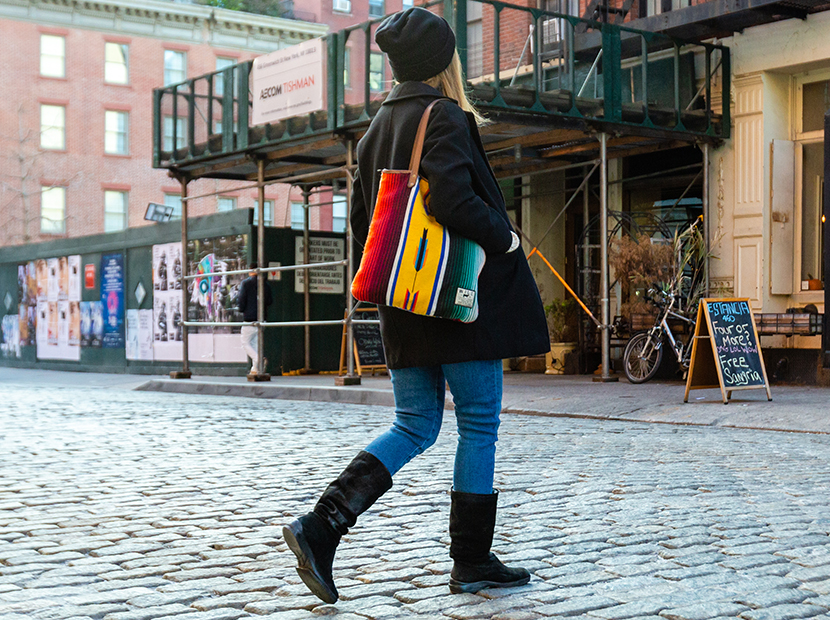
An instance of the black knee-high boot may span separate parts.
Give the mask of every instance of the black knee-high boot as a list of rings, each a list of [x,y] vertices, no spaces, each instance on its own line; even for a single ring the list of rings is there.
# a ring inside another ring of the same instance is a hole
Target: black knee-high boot
[[[283,528],[283,535],[289,547],[298,559],[297,573],[313,593],[326,603],[337,602],[338,595],[332,576],[332,566],[336,548],[342,536],[356,523],[357,517],[365,511],[392,486],[392,479],[386,467],[373,455],[362,450],[338,477],[326,488],[312,512],[301,517]]]
[[[511,568],[504,566],[490,550],[494,533],[498,496],[498,492],[484,495],[451,491],[450,529],[451,544],[450,555],[454,562],[449,584],[452,593],[475,592],[485,588],[520,586],[530,582],[530,574],[525,568]]]

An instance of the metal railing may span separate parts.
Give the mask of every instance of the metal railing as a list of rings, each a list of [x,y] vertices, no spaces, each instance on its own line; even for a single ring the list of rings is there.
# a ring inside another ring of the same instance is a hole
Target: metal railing
[[[483,49],[479,75],[466,74],[476,101],[487,114],[497,115],[499,110],[521,111],[533,115],[568,117],[618,125],[623,133],[625,126],[655,128],[716,140],[730,137],[730,50],[722,45],[686,42],[663,34],[635,30],[624,26],[492,0],[473,0],[482,6],[483,33],[492,31],[491,46],[484,41],[467,41],[467,5],[446,0],[433,0],[424,6],[442,14],[454,27],[463,67],[467,67],[467,49],[471,46]],[[262,126],[251,126],[250,61],[157,89],[154,93],[154,167],[167,167],[233,154],[301,138],[347,130],[366,125],[375,114],[391,81],[391,72],[384,56],[373,45],[373,34],[381,20],[375,19],[326,35],[327,90],[325,110]],[[594,84],[591,97],[583,96],[590,79]],[[514,34],[526,26],[528,37]]]

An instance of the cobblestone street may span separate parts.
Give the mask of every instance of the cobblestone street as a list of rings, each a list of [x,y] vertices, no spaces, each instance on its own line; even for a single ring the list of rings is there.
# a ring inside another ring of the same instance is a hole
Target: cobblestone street
[[[526,566],[534,575],[530,585],[516,589],[450,596],[447,524],[455,436],[452,412],[436,445],[397,474],[394,487],[364,516],[339,546],[334,573],[342,600],[329,606],[310,595],[293,570],[294,558],[282,540],[280,526],[311,508],[318,494],[357,451],[391,422],[392,409],[353,405],[151,393],[101,387],[36,387],[11,384],[0,385],[0,617],[4,620],[153,620],[172,617],[193,620],[233,620],[244,617],[296,620],[329,615],[344,619],[427,618],[530,620],[543,617],[704,619],[728,617],[759,620],[830,616],[830,435],[511,415],[504,415],[498,451],[496,487],[501,491],[495,550],[504,561]]]

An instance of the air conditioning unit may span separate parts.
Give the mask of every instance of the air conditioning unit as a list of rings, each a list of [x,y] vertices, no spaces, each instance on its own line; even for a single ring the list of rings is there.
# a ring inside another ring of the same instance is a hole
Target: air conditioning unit
[[[340,12],[344,12],[349,13],[351,12],[351,0],[333,0],[333,10]]]

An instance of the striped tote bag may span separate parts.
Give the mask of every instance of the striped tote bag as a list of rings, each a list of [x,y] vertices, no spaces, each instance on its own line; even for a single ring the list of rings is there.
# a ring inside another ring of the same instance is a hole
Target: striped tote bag
[[[418,314],[472,323],[478,316],[478,278],[485,262],[485,252],[478,244],[445,228],[429,212],[429,186],[427,180],[418,175],[421,153],[430,112],[437,100],[427,107],[420,121],[408,170],[383,170],[373,215],[360,266],[352,284],[352,294],[357,300],[394,307]]]

